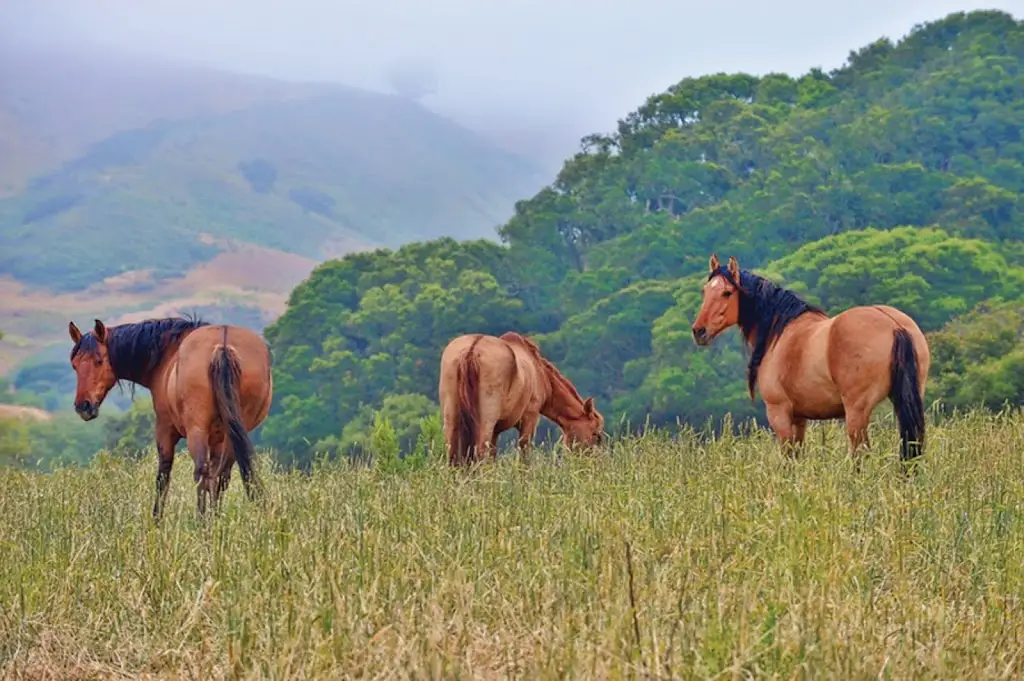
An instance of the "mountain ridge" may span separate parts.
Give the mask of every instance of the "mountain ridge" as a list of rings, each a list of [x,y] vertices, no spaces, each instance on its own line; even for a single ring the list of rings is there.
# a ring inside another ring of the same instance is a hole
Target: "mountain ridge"
[[[0,271],[32,285],[44,284],[56,290],[78,287],[133,269],[154,269],[162,274],[179,274],[188,268],[175,263],[208,261],[218,250],[198,239],[200,232],[321,259],[371,247],[395,247],[410,240],[443,236],[496,238],[496,227],[511,213],[514,202],[540,184],[540,170],[529,161],[497,147],[481,135],[400,96],[350,89],[286,100],[265,102],[221,113],[158,121],[114,134],[88,145],[83,153],[27,181],[24,191],[0,201],[0,232],[9,247],[0,258]],[[77,258],[51,244],[72,241],[85,228],[91,234]],[[166,254],[173,251],[179,257],[165,266]]]

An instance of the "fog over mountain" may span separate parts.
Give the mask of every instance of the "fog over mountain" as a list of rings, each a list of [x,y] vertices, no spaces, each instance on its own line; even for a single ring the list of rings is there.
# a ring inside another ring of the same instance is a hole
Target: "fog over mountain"
[[[424,96],[424,103],[477,129],[516,135],[533,155],[541,154],[552,164],[575,149],[580,135],[607,129],[645,97],[686,76],[723,71],[800,73],[813,63],[829,70],[842,64],[850,45],[864,45],[883,34],[897,40],[919,21],[939,18],[952,11],[993,8],[1021,15],[1023,0],[1004,0],[996,6],[975,0],[861,0],[854,2],[727,0],[708,2],[657,0],[521,0],[505,3],[453,0],[426,3],[415,0],[217,0],[150,0],[7,0],[0,4],[0,39],[56,47],[106,47],[232,70],[291,79],[341,82],[372,89],[389,90],[388,71],[401,64],[416,64],[436,80],[436,92]]]

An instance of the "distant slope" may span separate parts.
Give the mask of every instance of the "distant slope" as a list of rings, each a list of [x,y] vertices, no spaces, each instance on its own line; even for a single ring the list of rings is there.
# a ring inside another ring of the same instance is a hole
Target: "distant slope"
[[[174,120],[231,111],[257,104],[325,94],[336,89],[333,85],[294,83],[175,64],[153,58],[110,52],[97,48],[66,50],[38,49],[0,39],[0,160],[0,197],[22,192],[31,177],[59,166],[64,161],[84,153],[88,145],[126,129],[141,127],[159,119]]]
[[[59,290],[82,288],[110,276],[133,270],[150,270],[159,276],[180,274],[196,262],[211,259],[219,250],[211,241],[229,238],[318,259],[341,253],[445,235],[464,238],[495,235],[494,228],[510,215],[515,200],[534,191],[541,181],[530,163],[495,147],[476,134],[409,101],[393,96],[339,88],[332,94],[254,105],[243,110],[173,121],[159,121],[103,139],[56,171],[35,178],[23,192],[0,201],[0,235],[6,247],[0,255],[0,274]]]
[[[27,362],[54,361],[66,370],[67,320],[100,317],[111,322],[196,311],[212,321],[230,321],[260,328],[282,312],[289,293],[319,261],[338,254],[443,235],[496,238],[495,227],[511,216],[514,200],[533,194],[545,179],[540,172],[489,135],[479,135],[409,101],[332,84],[291,83],[97,50],[43,51],[0,41],[0,319],[7,334],[0,342],[0,376]]]

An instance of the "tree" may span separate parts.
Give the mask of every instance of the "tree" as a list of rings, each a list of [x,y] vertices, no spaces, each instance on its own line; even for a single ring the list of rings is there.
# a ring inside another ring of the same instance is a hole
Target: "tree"
[[[926,331],[935,330],[951,318],[967,312],[979,302],[997,296],[1016,298],[1024,291],[1024,270],[1009,265],[996,246],[985,241],[955,237],[940,229],[904,227],[890,230],[869,229],[845,233],[814,242],[771,264],[765,272],[822,306],[832,315],[855,305],[888,304],[904,310]]]
[[[929,379],[928,391],[930,399],[939,400],[947,409],[983,406],[997,410],[1007,403],[1018,405],[1024,402],[1024,306],[1018,301],[986,301],[976,306],[968,313],[952,320],[941,329],[929,335],[933,364]]]

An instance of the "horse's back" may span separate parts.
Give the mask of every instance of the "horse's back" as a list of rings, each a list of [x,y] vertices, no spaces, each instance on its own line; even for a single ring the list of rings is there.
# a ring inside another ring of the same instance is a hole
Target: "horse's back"
[[[269,349],[260,335],[245,327],[218,325],[201,327],[190,333],[181,343],[178,353],[180,363],[200,369],[209,365],[220,346],[225,345],[237,356],[243,375],[267,376],[270,365]]]
[[[900,329],[905,330],[913,343],[919,367],[918,372],[922,388],[926,382],[930,360],[930,353],[925,335],[911,317],[897,308],[884,305],[852,307],[834,317],[830,337],[830,364],[837,383],[849,390],[887,393],[891,368],[895,332]],[[870,391],[868,386],[880,386]]]
[[[499,338],[485,334],[467,334],[454,339],[447,345],[442,354],[439,396],[442,408],[457,398],[458,391],[459,367],[470,352],[475,358],[478,373],[478,400],[481,410],[498,419],[504,419],[510,412],[521,412],[522,408],[517,403],[524,401],[518,396],[521,391],[515,388],[523,381],[524,363],[529,361],[515,345]]]

